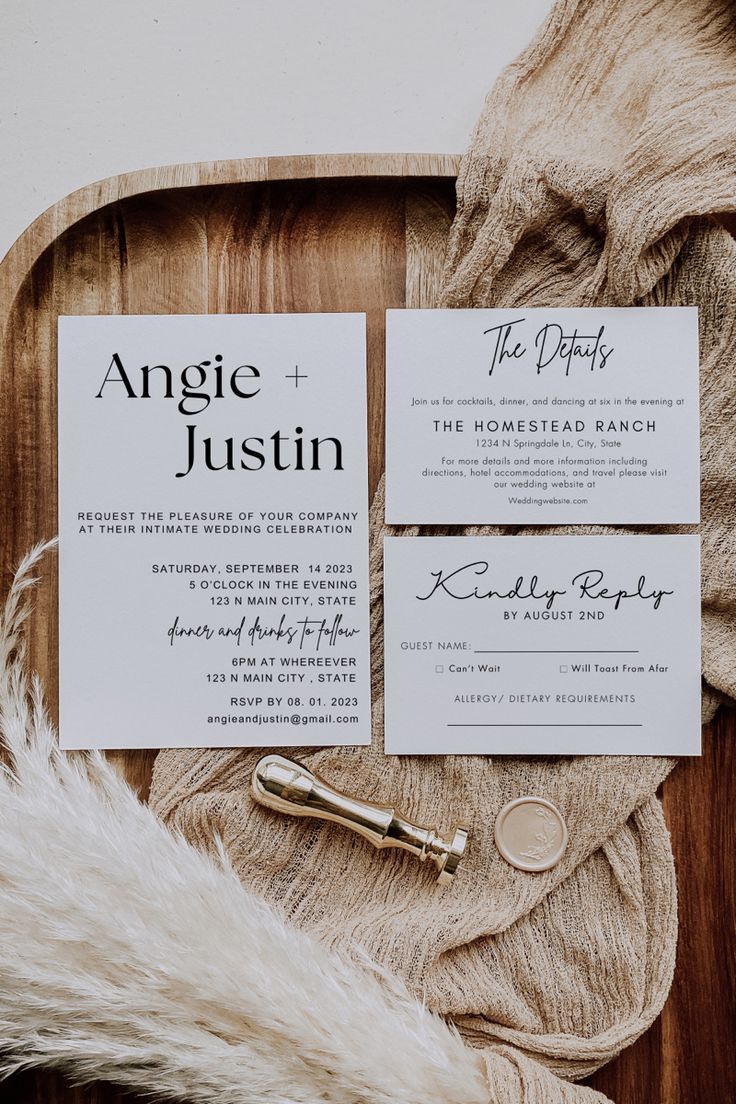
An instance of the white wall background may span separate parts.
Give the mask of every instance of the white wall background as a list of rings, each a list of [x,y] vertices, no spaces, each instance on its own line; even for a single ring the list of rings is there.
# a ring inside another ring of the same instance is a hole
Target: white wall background
[[[168,163],[300,152],[408,151],[459,152],[464,148],[487,91],[501,68],[524,47],[552,4],[549,0],[196,0],[2,0],[0,18],[0,257],[35,216],[72,190],[109,175]]]

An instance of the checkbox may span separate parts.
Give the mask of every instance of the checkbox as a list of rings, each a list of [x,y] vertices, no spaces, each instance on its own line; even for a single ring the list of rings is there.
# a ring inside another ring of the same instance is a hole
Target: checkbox
[[[440,674],[444,672],[444,666],[442,665],[436,665],[435,668],[435,673]]]
[[[568,666],[564,664],[559,666],[560,673],[568,673]]]

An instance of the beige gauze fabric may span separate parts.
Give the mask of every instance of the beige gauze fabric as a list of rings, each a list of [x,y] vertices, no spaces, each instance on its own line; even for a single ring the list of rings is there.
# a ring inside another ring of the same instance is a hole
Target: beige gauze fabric
[[[373,748],[293,749],[289,752],[342,789],[397,807],[424,824],[467,822],[473,827],[470,850],[453,887],[438,889],[433,872],[399,853],[380,853],[347,830],[279,816],[252,804],[248,784],[258,750],[163,751],[156,763],[150,803],[168,823],[205,850],[220,836],[240,878],[294,921],[333,945],[360,945],[456,1024],[467,1041],[485,1052],[493,1100],[532,1103],[601,1100],[592,1090],[565,1082],[586,1077],[649,1027],[666,999],[674,967],[677,920],[673,858],[656,790],[674,763],[664,758],[383,757],[382,582],[383,495],[380,487],[371,514]],[[701,333],[703,525],[703,652],[706,716],[720,697],[736,695],[734,464],[736,460],[736,243],[711,215],[736,207],[736,37],[731,6],[711,0],[559,2],[535,40],[492,89],[458,179],[458,213],[450,236],[443,306],[699,305]],[[526,793],[544,796],[560,808],[569,826],[569,848],[559,865],[541,875],[515,871],[494,847],[494,818],[504,802]]]

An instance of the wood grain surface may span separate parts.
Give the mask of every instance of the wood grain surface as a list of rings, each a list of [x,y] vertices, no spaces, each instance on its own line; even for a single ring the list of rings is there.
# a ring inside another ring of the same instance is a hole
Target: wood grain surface
[[[384,310],[393,307],[434,305],[447,233],[454,210],[455,156],[416,155],[285,158],[213,163],[131,174],[82,189],[35,221],[0,265],[0,323],[2,330],[0,429],[0,548],[4,588],[19,557],[33,542],[56,532],[56,321],[59,314],[134,313],[191,313],[343,310],[367,312],[369,384],[369,463],[371,493],[383,468],[383,368]],[[681,929],[676,980],[662,1016],[642,1038],[589,1082],[620,1104],[723,1104],[736,1100],[736,919],[736,726],[732,712],[723,712],[705,733],[702,758],[682,761],[663,786],[663,798],[678,865]],[[76,1089],[61,1075],[46,1072],[17,1074],[0,1087],[3,1104],[105,1104],[134,1099],[108,1084]],[[31,660],[47,684],[51,708],[56,709],[57,581],[53,555],[49,558],[31,625]],[[154,752],[110,753],[145,798]]]

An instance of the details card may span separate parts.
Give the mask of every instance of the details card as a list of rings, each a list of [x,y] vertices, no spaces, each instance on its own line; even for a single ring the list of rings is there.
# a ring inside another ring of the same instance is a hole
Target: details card
[[[362,744],[370,742],[365,339],[365,318],[361,314],[64,317],[59,319],[60,738],[65,748],[110,748]]]
[[[700,598],[699,537],[679,536],[386,538],[384,549],[385,655],[385,751],[390,754],[603,754],[694,755],[700,753]]]
[[[386,519],[389,523],[499,523],[522,524],[589,523],[697,523],[699,519],[699,376],[697,308],[400,310],[388,311],[386,363],[387,388]]]

